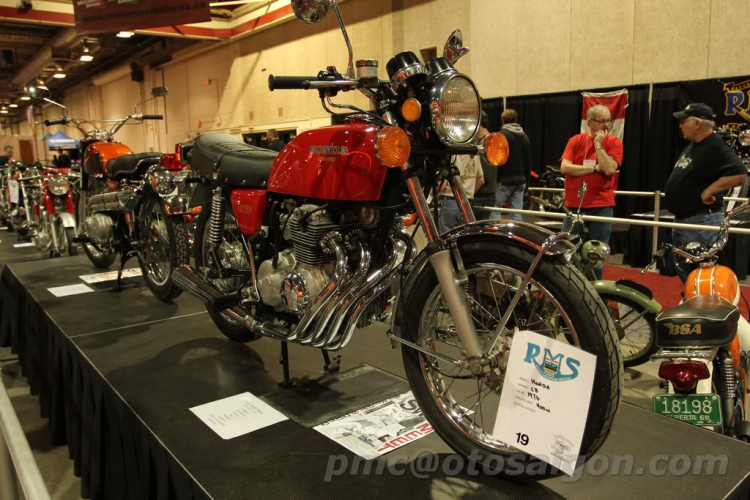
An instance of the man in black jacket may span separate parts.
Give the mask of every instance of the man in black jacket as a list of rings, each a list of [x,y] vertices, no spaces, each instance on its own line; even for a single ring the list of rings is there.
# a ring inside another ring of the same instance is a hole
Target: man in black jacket
[[[267,148],[275,151],[279,152],[285,147],[285,143],[279,139],[279,133],[274,129],[269,129],[266,133],[266,138],[268,142]]]
[[[495,202],[495,206],[501,208],[509,200],[512,209],[523,209],[523,197],[526,187],[526,180],[531,168],[530,141],[518,122],[518,113],[513,109],[507,108],[501,115],[502,128],[500,132],[507,138],[509,145],[509,159],[503,166],[498,167],[498,184]],[[521,214],[512,214],[508,216],[499,212],[493,212],[491,218],[494,220],[504,218],[508,218],[521,221]]]

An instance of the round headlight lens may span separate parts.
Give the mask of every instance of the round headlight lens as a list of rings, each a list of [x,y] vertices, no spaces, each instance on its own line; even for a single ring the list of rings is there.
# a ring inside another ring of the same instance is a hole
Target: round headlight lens
[[[63,195],[67,193],[69,189],[69,182],[67,178],[62,176],[49,177],[48,186],[51,193],[57,196]]]
[[[464,144],[470,142],[479,128],[481,107],[479,95],[471,80],[462,75],[454,73],[441,76],[436,83],[434,90],[437,94],[437,100],[433,99],[431,105],[431,110],[436,131],[442,140],[458,144]]]

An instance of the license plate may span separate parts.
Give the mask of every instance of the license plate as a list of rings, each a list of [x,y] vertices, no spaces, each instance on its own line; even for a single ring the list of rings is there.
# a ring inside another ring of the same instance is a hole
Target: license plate
[[[652,400],[654,412],[672,418],[696,425],[714,426],[722,424],[722,418],[720,400],[718,395],[712,394],[686,395],[672,394],[667,394],[663,395],[655,395]]]

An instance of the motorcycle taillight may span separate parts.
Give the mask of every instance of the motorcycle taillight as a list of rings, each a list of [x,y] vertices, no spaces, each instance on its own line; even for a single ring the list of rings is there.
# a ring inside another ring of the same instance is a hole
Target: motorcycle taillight
[[[679,362],[665,361],[660,366],[658,374],[660,378],[671,382],[676,393],[688,393],[695,389],[699,381],[710,377],[710,373],[706,364],[699,362]]]

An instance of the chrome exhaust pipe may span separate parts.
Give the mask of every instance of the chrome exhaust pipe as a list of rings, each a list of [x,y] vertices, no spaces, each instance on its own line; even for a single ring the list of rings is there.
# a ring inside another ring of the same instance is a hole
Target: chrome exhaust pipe
[[[346,346],[351,339],[359,319],[369,304],[385,291],[398,276],[400,268],[406,255],[407,243],[400,239],[398,241],[392,240],[394,246],[392,254],[387,264],[372,275],[367,281],[368,285],[354,300],[354,305],[341,313],[336,319],[337,328],[331,330],[325,344],[324,348],[331,351],[339,350]],[[339,335],[342,323],[345,327],[344,331]],[[348,317],[343,321],[348,312]]]

